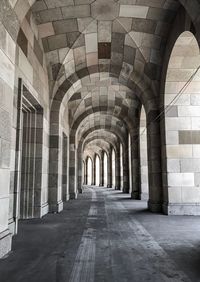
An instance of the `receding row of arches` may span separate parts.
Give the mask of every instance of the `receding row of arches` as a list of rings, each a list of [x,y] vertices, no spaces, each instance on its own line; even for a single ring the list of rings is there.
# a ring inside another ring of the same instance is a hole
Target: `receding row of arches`
[[[101,186],[110,188],[114,188],[122,191],[131,194],[132,198],[139,199],[148,200],[148,185],[148,174],[147,151],[147,138],[145,129],[146,123],[145,113],[144,108],[142,108],[141,115],[141,129],[140,129],[142,133],[139,140],[140,146],[140,153],[139,155],[141,159],[140,163],[139,176],[138,174],[139,179],[140,189],[137,191],[132,190],[133,177],[132,172],[132,165],[134,165],[131,154],[131,138],[129,133],[128,138],[128,147],[124,149],[121,143],[114,148],[110,145],[105,152],[104,149],[105,142],[99,141],[99,147],[97,148],[93,145],[83,153],[84,159],[82,165],[82,184],[85,185]],[[126,191],[124,188],[124,178],[128,177],[128,188]],[[127,160],[128,162],[128,170],[124,171],[124,164]],[[128,155],[128,160],[124,156]],[[99,151],[97,153],[95,149]]]
[[[190,31],[184,31],[177,39],[169,56],[163,92],[163,102],[164,110],[153,118],[159,119],[161,127],[161,159],[162,167],[158,168],[157,171],[162,171],[163,188],[160,192],[160,196],[165,199],[163,203],[163,207],[166,213],[196,213],[193,209],[200,201],[198,188],[199,184],[198,174],[200,161],[199,156],[199,123],[200,117],[199,98],[200,90],[199,70],[200,62],[199,47],[197,41],[194,36]],[[140,114],[140,122],[139,131],[137,135],[128,134],[128,145],[126,149],[128,152],[128,158],[123,159],[123,146],[120,142],[118,157],[118,161],[112,153],[111,157],[105,151],[103,159],[104,171],[104,177],[99,165],[96,170],[96,158],[100,164],[102,158],[95,154],[95,159],[88,157],[91,163],[91,166],[95,165],[95,173],[98,177],[98,181],[94,181],[97,176],[90,176],[93,181],[87,182],[84,180],[83,184],[89,184],[98,186],[113,187],[132,194],[132,198],[148,200],[153,192],[151,190],[152,182],[149,178],[149,172],[153,174],[149,158],[150,141],[149,137],[151,124],[146,124],[146,108],[142,106]],[[123,169],[124,159],[128,164],[128,173]],[[128,177],[128,187],[125,188],[124,179]],[[119,171],[117,176],[116,170],[119,166]],[[91,167],[91,175],[95,174]],[[116,152],[113,148],[111,152]],[[107,167],[111,164],[111,169]],[[157,140],[154,140],[156,146]],[[178,209],[181,208],[182,212]]]
[[[170,214],[200,214],[200,84],[199,19],[198,14],[200,9],[198,1],[164,0],[159,3],[147,1],[140,7],[133,1],[111,1],[107,13],[102,15],[105,5],[104,1],[88,1],[84,6],[77,1],[76,6],[69,5],[69,1],[32,1],[16,0],[0,2],[0,11],[8,11],[16,24],[15,28],[3,18],[0,57],[0,84],[3,100],[0,104],[0,189],[0,208],[5,207],[0,214],[0,232],[16,233],[18,219],[41,217],[50,212],[60,212],[63,208],[63,203],[70,199],[75,199],[82,190],[84,184],[111,187],[130,194],[132,199],[147,199],[149,211]],[[145,15],[125,14],[130,8],[134,11],[146,11]],[[69,6],[74,12],[74,19],[67,13]],[[96,4],[99,15],[94,14]]]
[[[89,185],[102,186],[110,188],[112,187],[115,188],[116,178],[115,180],[116,174],[115,168],[116,170],[115,162],[117,161],[115,157],[115,153],[114,149],[112,149],[111,160],[111,171],[107,170],[110,162],[110,160],[108,164],[108,157],[106,152],[102,151],[102,153],[99,157],[96,153],[93,159],[89,156],[83,161],[83,185]],[[110,181],[108,181],[109,176],[110,177]]]
[[[169,55],[163,86],[163,99],[161,103],[164,108],[162,112],[152,111],[148,112],[147,106],[133,92],[129,102],[133,109],[133,121],[124,114],[124,119],[119,115],[112,115],[107,107],[102,111],[93,112],[88,115],[84,113],[83,119],[74,121],[69,138],[63,133],[62,140],[63,174],[62,193],[57,193],[57,197],[62,197],[59,201],[77,197],[77,193],[82,191],[82,185],[92,185],[108,187],[113,187],[131,195],[132,199],[143,199],[151,202],[155,201],[155,211],[158,205],[161,210],[161,204],[166,213],[179,213],[179,207],[183,206],[187,215],[187,207],[196,207],[200,203],[199,186],[199,173],[200,161],[199,152],[200,136],[199,132],[200,126],[200,105],[199,101],[200,89],[199,69],[200,59],[198,43],[194,35],[189,31],[184,31],[177,39]],[[100,86],[99,93],[104,88],[105,80],[101,81],[98,76],[98,82]],[[111,79],[105,75],[106,79],[106,85],[110,85]],[[55,159],[50,165],[58,163],[59,159]],[[52,201],[57,201],[54,191]],[[24,199],[21,203],[21,212],[23,209]],[[51,199],[51,189],[47,196]],[[54,154],[50,154],[50,158],[54,159]],[[50,147],[50,151],[58,148]],[[49,173],[49,181],[51,181],[51,173]]]

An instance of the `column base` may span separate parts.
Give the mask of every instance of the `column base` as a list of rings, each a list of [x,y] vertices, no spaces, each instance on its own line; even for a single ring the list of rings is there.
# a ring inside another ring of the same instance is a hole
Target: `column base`
[[[116,190],[120,190],[120,187],[116,186],[115,189]]]
[[[42,206],[41,211],[41,217],[42,217],[48,213],[49,211],[49,204],[48,203],[44,203]]]
[[[8,226],[9,232],[13,235],[15,235],[17,232],[18,222],[18,218],[17,220],[13,217],[11,218],[10,218],[8,222]]]
[[[72,200],[77,199],[78,195],[78,193],[77,192],[74,192],[70,193],[70,200]]]
[[[157,203],[151,202],[149,199],[148,204],[148,209],[153,213],[161,213],[162,211],[162,204],[161,203]]]
[[[140,200],[140,196],[138,191],[132,191],[131,194],[131,199],[138,200]]]
[[[49,212],[52,213],[58,213],[62,211],[63,209],[63,202],[61,199],[59,202],[55,203],[49,204]]]
[[[129,189],[125,188],[122,189],[124,190],[122,190],[124,194],[129,194]]]
[[[69,201],[70,199],[70,195],[68,194],[66,194],[66,201]]]
[[[69,194],[65,194],[65,196],[63,200],[63,203],[67,202],[68,200],[69,202]]]
[[[0,233],[0,258],[4,257],[7,254],[11,251],[12,241],[12,236],[9,230],[8,229]]]
[[[200,204],[196,203],[190,203],[192,204],[184,203],[164,203],[163,206],[163,210],[164,214],[169,215],[182,215],[195,216],[199,216],[200,214]]]
[[[149,197],[149,194],[147,193],[142,193],[139,195],[139,199],[144,201],[148,201]]]

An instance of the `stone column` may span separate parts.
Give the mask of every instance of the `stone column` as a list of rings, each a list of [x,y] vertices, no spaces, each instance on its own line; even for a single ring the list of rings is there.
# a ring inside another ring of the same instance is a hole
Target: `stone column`
[[[83,184],[86,185],[87,185],[87,180],[86,167],[86,161],[84,161],[84,180]]]
[[[103,156],[103,152],[101,152],[100,161],[100,181],[99,186],[103,186],[104,184],[104,167]]]
[[[66,202],[68,199],[67,182],[67,173],[68,157],[68,140],[67,136],[63,133],[63,144],[62,161],[62,198],[63,202]]]
[[[94,156],[92,163],[92,183],[90,184],[95,185],[96,179],[96,165],[95,158]]]
[[[108,158],[107,171],[108,169],[107,178],[107,186],[108,188],[112,188],[112,152],[110,149],[108,153],[108,157],[107,160]]]
[[[140,199],[140,163],[139,144],[139,128],[133,133],[131,133],[130,139],[130,144],[131,162],[131,177],[132,181],[131,194],[131,198],[134,199]]]
[[[49,190],[48,196],[49,206],[49,211],[52,212],[59,212],[63,210],[63,202],[61,198],[62,192],[62,178],[61,180],[62,173],[60,163],[61,165],[62,159],[62,149],[61,151],[62,145],[62,141],[60,135],[50,135],[50,147],[49,152],[50,150],[49,159],[49,178],[48,182]]]
[[[120,150],[119,145],[116,149],[115,156],[115,188],[116,190],[120,190]]]
[[[0,185],[0,205],[1,209],[0,216],[0,258],[10,251],[12,238],[9,228],[9,219],[11,214],[11,210],[10,205],[12,201],[9,200],[18,196],[19,190],[17,190],[15,195],[12,191],[16,190],[11,181],[10,177],[12,177],[11,170],[15,170],[14,169],[11,159],[15,153],[14,145],[12,148],[12,142],[11,131],[14,137],[12,125],[13,115],[13,102],[18,100],[13,100],[14,86],[14,70],[16,69],[12,63],[10,63],[14,61],[15,47],[15,43],[10,37],[5,29],[3,24],[1,24],[1,44],[4,43],[1,46],[1,67],[0,78],[1,88],[0,117]],[[13,228],[15,228],[15,220],[17,221],[13,214]],[[6,7],[8,2],[1,2],[4,8]],[[16,152],[16,158],[18,157],[17,154],[19,152]],[[10,195],[11,192],[14,195]],[[21,105],[21,98],[20,103]]]
[[[79,147],[77,150],[77,156],[76,160],[77,164],[77,168],[78,168],[76,172],[77,174],[77,185],[76,189],[77,193],[82,193],[82,181],[83,183],[82,179],[83,175],[82,174],[82,170],[83,162],[80,160],[82,159],[81,156],[81,151]]]
[[[100,185],[101,181],[101,169],[100,160],[100,156],[99,159],[99,173],[98,171],[99,175],[99,183],[98,181],[97,186],[102,186]]]
[[[125,146],[123,148],[123,193],[129,193],[129,164],[128,147],[128,135],[125,141]]]
[[[88,159],[86,159],[85,164],[85,184],[88,185]]]
[[[151,212],[161,212],[162,210],[163,193],[162,188],[162,176],[161,155],[160,133],[160,129],[159,122],[158,120],[153,122],[148,122],[147,133],[148,156],[148,160],[149,180],[149,197],[148,206]],[[157,112],[155,115],[157,116]]]
[[[123,146],[120,142],[120,154],[118,155],[120,155],[119,159],[120,169],[120,191],[123,191]]]
[[[77,197],[77,177],[76,179],[77,171],[77,153],[75,147],[75,139],[73,135],[70,139],[70,144],[69,149],[70,147],[69,158],[69,168],[68,179],[69,195],[70,199],[76,199]]]

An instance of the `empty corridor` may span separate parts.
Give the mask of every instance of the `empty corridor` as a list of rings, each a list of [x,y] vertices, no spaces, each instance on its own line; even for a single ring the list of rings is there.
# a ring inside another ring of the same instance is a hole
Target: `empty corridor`
[[[49,214],[42,219],[25,220],[19,223],[19,235],[13,239],[13,251],[5,258],[0,261],[0,282],[7,282],[74,282],[111,281],[115,282],[132,281],[136,282],[147,281],[157,282],[166,281],[200,281],[200,270],[199,266],[200,256],[200,217],[180,217],[152,214],[145,209],[146,202],[129,200],[130,197],[112,189],[91,187],[86,187],[82,195],[75,201],[66,202],[63,213],[57,214]]]

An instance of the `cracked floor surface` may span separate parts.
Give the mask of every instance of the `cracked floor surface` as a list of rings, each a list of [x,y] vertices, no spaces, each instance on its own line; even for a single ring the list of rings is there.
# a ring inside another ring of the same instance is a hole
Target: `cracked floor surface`
[[[0,261],[0,282],[78,282],[108,281],[119,282],[132,281],[136,282],[149,281],[155,282],[168,281],[200,281],[200,217],[167,216],[160,214],[153,214],[147,211],[145,202],[130,200],[130,196],[111,189],[92,187],[87,187],[76,201],[66,202],[63,213],[57,214],[49,214],[42,219],[24,220],[19,223],[19,232],[13,241],[13,251],[5,258]]]

